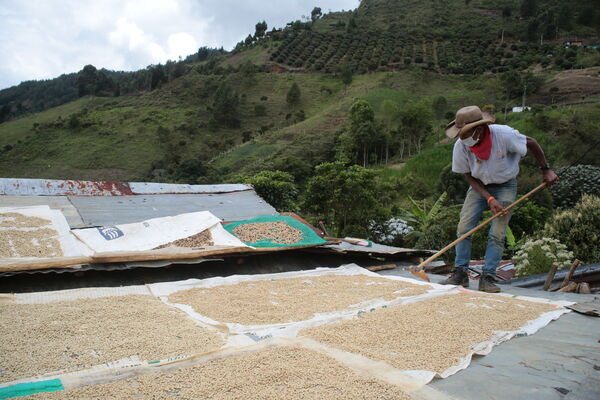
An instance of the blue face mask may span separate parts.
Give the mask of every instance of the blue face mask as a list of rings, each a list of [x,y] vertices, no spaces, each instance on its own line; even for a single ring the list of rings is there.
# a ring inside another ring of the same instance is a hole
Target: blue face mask
[[[464,139],[461,139],[462,143],[469,147],[472,147],[479,143],[480,140],[476,140],[472,138],[474,137],[472,136],[469,137]]]

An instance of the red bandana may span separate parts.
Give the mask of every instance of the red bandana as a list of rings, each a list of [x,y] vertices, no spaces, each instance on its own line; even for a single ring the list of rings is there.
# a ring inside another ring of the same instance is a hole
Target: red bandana
[[[484,138],[477,144],[475,146],[469,147],[469,150],[476,155],[479,159],[486,160],[490,159],[492,144],[491,131],[486,124]]]

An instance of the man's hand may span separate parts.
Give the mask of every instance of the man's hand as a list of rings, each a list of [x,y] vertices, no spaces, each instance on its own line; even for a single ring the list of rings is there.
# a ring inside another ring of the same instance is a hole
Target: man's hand
[[[493,212],[495,216],[496,214],[500,214],[500,216],[504,216],[508,213],[505,209],[496,199],[492,199],[489,204],[492,212]]]
[[[558,176],[554,171],[550,169],[546,169],[543,173],[543,181],[547,183],[547,186],[551,186],[559,180]]]

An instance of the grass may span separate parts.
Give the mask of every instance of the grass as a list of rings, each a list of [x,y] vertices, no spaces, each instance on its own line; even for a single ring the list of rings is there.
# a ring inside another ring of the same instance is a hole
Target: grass
[[[442,169],[448,165],[452,159],[452,151],[453,143],[444,145],[438,146],[423,151],[407,161],[404,167],[395,170],[398,177],[402,178],[411,175],[431,187],[436,186]]]

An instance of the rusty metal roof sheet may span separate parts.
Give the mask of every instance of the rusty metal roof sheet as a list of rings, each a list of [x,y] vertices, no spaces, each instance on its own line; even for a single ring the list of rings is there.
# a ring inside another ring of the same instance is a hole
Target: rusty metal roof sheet
[[[29,179],[0,178],[0,195],[16,195],[35,196],[59,196],[63,195],[90,196],[112,196],[129,195],[133,194],[128,183],[102,181],[98,182],[74,180],[61,180]]]
[[[175,184],[144,182],[124,182],[102,181],[60,180],[32,179],[0,178],[0,195],[51,196],[112,196],[157,194],[182,193],[194,194],[223,193],[252,190],[251,185],[239,184],[201,185]]]

